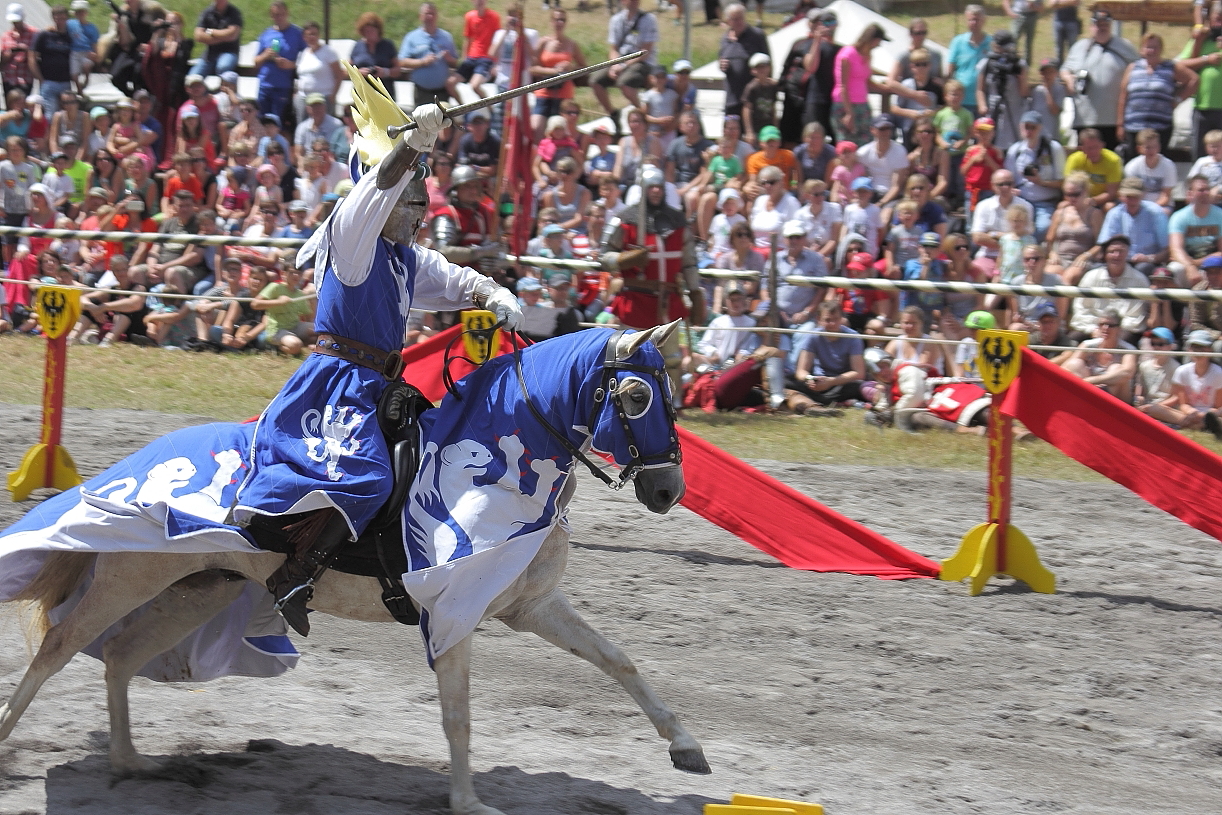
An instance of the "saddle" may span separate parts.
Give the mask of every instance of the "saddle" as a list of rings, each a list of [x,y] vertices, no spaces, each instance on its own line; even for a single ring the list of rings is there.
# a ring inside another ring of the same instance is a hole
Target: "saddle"
[[[408,570],[407,557],[402,542],[402,511],[420,462],[419,418],[433,406],[416,388],[399,379],[388,385],[378,404],[377,417],[391,453],[391,471],[393,482],[390,496],[358,540],[345,543],[333,555],[325,567],[347,574],[377,578],[383,589],[382,601],[394,618],[405,625],[418,625],[420,618],[400,578]],[[317,512],[277,516],[255,515],[246,528],[260,548],[292,556],[300,550],[300,540],[315,524]]]

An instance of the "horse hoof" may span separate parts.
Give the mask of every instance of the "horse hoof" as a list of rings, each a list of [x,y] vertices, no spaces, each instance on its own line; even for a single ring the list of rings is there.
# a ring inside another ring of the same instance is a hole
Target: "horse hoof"
[[[693,748],[671,749],[670,754],[675,769],[696,774],[711,774],[711,769],[702,751],[698,746]]]
[[[162,763],[139,754],[134,753],[127,756],[110,758],[113,773],[120,776],[135,776],[149,774],[154,774],[162,768]]]

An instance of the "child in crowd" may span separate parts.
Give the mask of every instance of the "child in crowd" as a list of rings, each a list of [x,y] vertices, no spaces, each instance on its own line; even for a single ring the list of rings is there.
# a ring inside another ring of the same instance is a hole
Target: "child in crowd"
[[[1004,163],[1004,155],[993,143],[995,124],[990,117],[980,117],[972,124],[976,142],[965,151],[962,164],[962,172],[968,208],[974,208],[984,194],[993,192],[991,177],[996,170],[1001,169]]]
[[[770,57],[767,53],[756,53],[749,58],[749,68],[753,78],[746,86],[743,91],[742,115],[746,140],[752,143],[757,143],[759,134],[764,127],[776,124],[776,104],[779,92],[779,82],[772,77],[772,65]]]
[[[606,179],[615,179],[614,172],[616,153],[611,150],[612,138],[611,128],[604,123],[599,123],[594,129],[592,139],[596,152],[586,160],[584,168],[585,181],[596,191],[600,191],[602,182]]]
[[[944,90],[945,106],[939,109],[933,116],[933,123],[939,135],[938,144],[952,153],[952,164],[957,157],[962,156],[967,146],[966,134],[971,133],[972,121],[969,111],[963,105],[965,92],[963,84],[954,78],[945,83]]]
[[[1201,175],[1208,179],[1214,196],[1215,203],[1222,199],[1222,130],[1209,130],[1203,138],[1206,155],[1201,156],[1192,166],[1186,178]]]
[[[664,150],[677,134],[678,114],[682,111],[677,91],[667,86],[668,76],[666,68],[660,65],[654,68],[651,77],[651,87],[639,94],[641,106],[644,110],[650,133],[659,138]]]
[[[697,233],[706,241],[710,239],[711,224],[715,213],[721,204],[720,193],[731,187],[738,188],[744,171],[744,165],[735,153],[737,143],[734,139],[724,136],[718,142],[717,151],[711,156],[695,182],[703,189],[697,209]]]
[[[264,134],[258,141],[256,145],[256,156],[261,161],[266,161],[268,148],[273,143],[279,144],[286,156],[291,154],[290,146],[287,140],[280,132],[282,122],[280,118],[276,113],[266,113],[261,115],[259,120],[264,129]]]
[[[222,325],[220,343],[222,347],[231,350],[243,350],[247,348],[263,348],[261,338],[267,326],[267,312],[255,309],[252,301],[233,300],[230,304]],[[269,287],[269,271],[261,267],[251,266],[247,278],[248,287],[238,289],[236,296],[240,298],[250,297],[251,292],[260,293]],[[236,260],[239,272],[236,279],[240,282],[241,260],[227,258],[226,263],[231,264]]]
[[[620,215],[625,206],[619,186],[613,176],[606,176],[599,183],[598,189],[600,197],[595,202],[604,208],[607,219],[611,219]]]
[[[895,208],[898,223],[888,231],[885,253],[886,263],[886,276],[892,279],[899,279],[904,273],[905,268],[909,261],[916,259],[922,233],[916,222],[919,210],[917,203],[910,199],[904,199]]]
[[[1024,259],[1025,248],[1038,244],[1031,233],[1031,225],[1027,210],[1021,205],[1015,202],[1005,211],[1007,231],[999,237],[999,249],[996,268],[996,281],[1008,285],[1015,285],[1024,279],[1026,273]],[[1013,298],[1001,295],[990,294],[985,297],[984,304],[985,308],[997,315],[1002,324],[1009,324],[1005,310]],[[1013,313],[1018,314],[1019,310],[1014,307]]]
[[[717,203],[720,211],[711,220],[708,232],[710,245],[709,250],[711,254],[715,256],[730,249],[730,235],[735,225],[746,223],[747,219],[741,212],[743,201],[741,193],[733,188],[725,188],[718,194]]]
[[[232,234],[237,234],[241,229],[244,221],[251,211],[252,205],[252,196],[246,187],[247,177],[247,170],[243,167],[231,167],[226,171],[227,185],[217,205],[218,215],[225,220],[225,231]]]
[[[280,186],[280,175],[272,164],[263,164],[258,167],[256,174],[259,185],[254,192],[254,206],[261,207],[270,203],[275,204],[283,210],[284,194]]]
[[[870,322],[886,312],[887,293],[881,291],[861,289],[837,289],[834,295],[842,305],[846,321],[853,330],[862,333]],[[856,279],[864,279],[872,276],[874,257],[865,252],[857,252],[850,255],[844,269],[845,276]]]
[[[307,320],[313,312],[313,303],[299,287],[300,273],[296,268],[287,267],[281,270],[281,281],[269,283],[255,296],[251,304],[252,308],[265,313],[266,327],[261,338],[267,347],[274,348],[286,356],[298,356],[302,353],[305,341],[313,334],[313,324]]]
[[[69,58],[70,73],[78,93],[83,93],[88,83],[89,76],[98,58],[96,51],[100,36],[99,28],[88,19],[90,9],[88,0],[73,0],[70,6],[73,18],[68,21],[67,27],[72,43]]]
[[[1169,214],[1172,206],[1172,191],[1178,181],[1175,163],[1161,153],[1161,139],[1157,131],[1150,129],[1143,129],[1134,138],[1139,155],[1130,160],[1125,166],[1124,175],[1140,178],[1143,183],[1145,200],[1155,202]]]
[[[180,189],[186,189],[190,191],[197,205],[202,205],[204,201],[204,196],[201,180],[192,173],[192,160],[190,155],[186,153],[175,153],[172,158],[173,169],[166,173],[161,207],[163,211],[169,211],[175,195]]]
[[[918,280],[941,281],[945,280],[945,264],[941,257],[941,237],[935,232],[928,232],[921,235],[916,256],[906,261],[903,266],[902,275],[903,280]],[[927,323],[933,324],[936,312],[944,307],[945,295],[940,292],[902,291],[899,295],[899,305],[901,309],[916,305],[925,313]]]
[[[869,178],[862,177],[852,181],[852,192],[854,200],[844,208],[843,230],[847,233],[855,233],[864,237],[866,245],[864,251],[873,258],[877,257],[879,250],[879,235],[881,227],[881,212],[877,204],[873,203],[874,191]]]
[[[831,171],[832,191],[831,198],[842,206],[846,206],[853,201],[852,186],[856,180],[865,176],[867,172],[865,165],[858,160],[857,151],[858,147],[854,142],[845,140],[836,144],[837,159]]]

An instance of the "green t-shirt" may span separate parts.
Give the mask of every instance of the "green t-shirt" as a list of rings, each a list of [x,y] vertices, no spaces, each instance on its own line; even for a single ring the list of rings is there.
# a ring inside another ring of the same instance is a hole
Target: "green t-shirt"
[[[942,138],[949,142],[946,134],[958,133],[960,139],[967,139],[971,134],[972,121],[970,113],[962,106],[957,112],[948,106],[944,106],[933,115],[932,122]],[[956,151],[952,150],[952,154],[961,155],[963,150]]]
[[[1222,109],[1222,67],[1211,65],[1207,65],[1198,70],[1199,84],[1195,99],[1195,108],[1200,109]],[[1217,44],[1214,40],[1208,40],[1203,43],[1199,56],[1207,56],[1220,50]],[[1179,56],[1179,60],[1191,58],[1193,43],[1190,39]]]
[[[743,171],[743,166],[736,156],[725,158],[719,152],[708,162],[714,189],[720,190],[730,180],[740,175]]]
[[[307,295],[302,290],[290,290],[284,283],[277,282],[268,284],[257,296],[261,299],[274,299],[287,295],[295,299],[287,305],[274,307],[266,310],[267,320],[266,330],[269,337],[274,336],[280,330],[293,330],[302,317],[310,313],[311,307],[309,300],[302,299]]]

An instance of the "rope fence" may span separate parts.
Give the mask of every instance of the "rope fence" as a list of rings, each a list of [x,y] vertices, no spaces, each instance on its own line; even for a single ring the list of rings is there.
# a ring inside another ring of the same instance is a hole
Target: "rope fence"
[[[974,283],[966,281],[893,280],[879,278],[866,278],[786,276],[780,280],[793,285],[828,288],[861,289],[893,292],[906,291],[995,294],[1006,296],[1018,295],[1053,297],[1195,302],[1222,302],[1222,290],[1212,290],[1088,287],[1060,285],[1048,286],[1029,284]],[[298,248],[304,244],[304,240],[285,238],[252,238],[221,235],[203,235],[93,231],[0,226],[0,235],[123,242],[283,248]],[[541,267],[596,270],[603,268],[599,261],[505,254],[504,258],[511,263]],[[700,276],[715,279],[761,279],[761,272],[717,268],[701,269]]]

